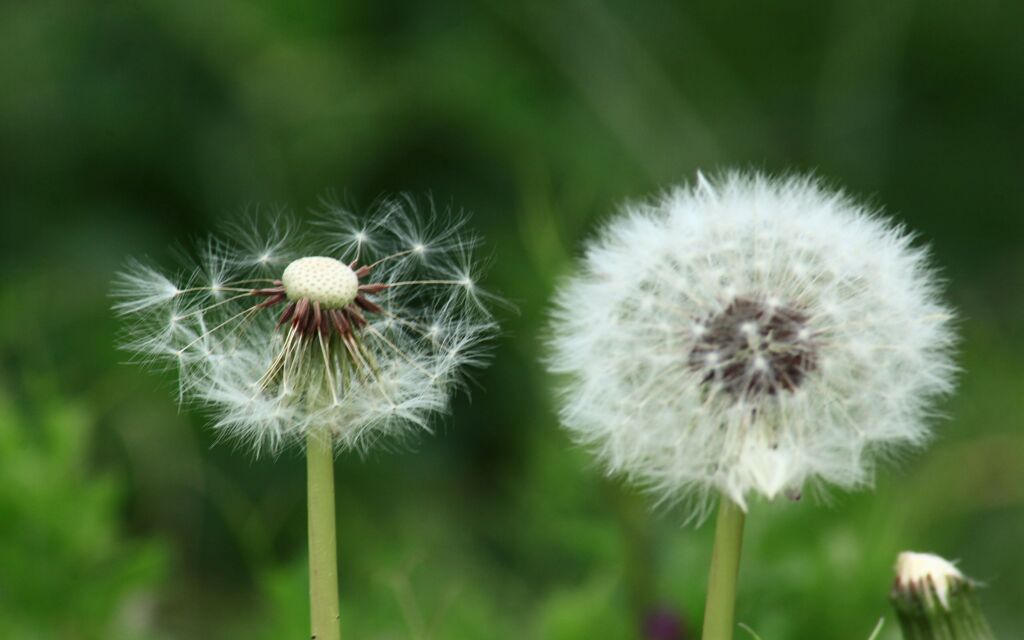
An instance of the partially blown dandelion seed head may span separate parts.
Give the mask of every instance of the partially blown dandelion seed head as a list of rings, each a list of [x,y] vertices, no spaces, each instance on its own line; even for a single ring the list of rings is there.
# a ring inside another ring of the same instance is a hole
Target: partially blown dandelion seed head
[[[429,428],[430,416],[446,410],[452,390],[464,381],[466,368],[486,363],[486,346],[496,327],[487,308],[488,295],[477,286],[477,263],[471,258],[477,239],[465,234],[460,218],[435,212],[419,218],[410,199],[385,200],[367,216],[359,217],[334,206],[321,216],[313,233],[300,234],[280,218],[245,229],[235,227],[227,237],[204,243],[198,263],[176,279],[138,261],[130,261],[114,284],[115,310],[128,318],[125,347],[145,363],[165,363],[178,370],[181,400],[193,400],[212,409],[219,432],[250,444],[259,452],[301,443],[310,432],[332,438],[338,448],[363,451],[383,438],[394,440]]]
[[[849,488],[870,483],[875,459],[897,446],[922,444],[929,432],[926,421],[931,401],[952,388],[952,312],[940,299],[938,282],[923,249],[913,246],[911,235],[867,208],[809,178],[777,179],[733,172],[712,184],[700,175],[695,185],[677,188],[653,203],[628,205],[587,248],[581,270],[560,288],[553,319],[549,367],[566,378],[561,395],[561,420],[577,439],[594,449],[611,472],[623,474],[651,489],[666,501],[689,500],[696,518],[704,517],[712,493],[723,492],[745,509],[748,495],[799,495],[806,483],[818,480]]]

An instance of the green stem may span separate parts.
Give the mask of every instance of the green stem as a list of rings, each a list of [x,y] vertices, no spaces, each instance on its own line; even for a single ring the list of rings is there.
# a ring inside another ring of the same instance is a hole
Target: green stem
[[[720,500],[715,530],[715,536],[709,578],[706,604],[704,617],[703,640],[729,640],[733,639],[735,599],[744,524],[744,512],[724,494]]]
[[[894,592],[892,599],[904,640],[994,640],[994,635],[979,605],[972,582],[963,582],[950,589],[948,608],[940,602],[931,584],[925,584],[920,588],[904,592]]]
[[[311,640],[340,640],[338,580],[335,503],[334,489],[333,448],[329,437],[317,436],[310,433],[307,438],[309,573],[311,624]]]

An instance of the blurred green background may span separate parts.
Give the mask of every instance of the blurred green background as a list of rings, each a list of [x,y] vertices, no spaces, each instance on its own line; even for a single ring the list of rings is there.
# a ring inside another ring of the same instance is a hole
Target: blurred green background
[[[221,0],[41,1],[0,4],[0,268],[0,639],[299,638],[307,636],[303,460],[292,454],[273,461],[217,445],[198,412],[176,408],[172,380],[122,365],[107,294],[112,274],[128,255],[166,259],[168,245],[202,236],[256,205],[308,211],[328,189],[364,206],[380,195],[408,190],[471,211],[495,259],[487,285],[516,303],[519,313],[503,313],[504,338],[478,389],[416,451],[341,457],[337,466],[343,629],[348,639],[692,639],[700,621],[712,527],[684,528],[676,510],[651,511],[648,500],[602,475],[557,427],[540,348],[550,292],[592,231],[618,205],[708,170],[732,166],[811,170],[891,210],[933,245],[961,313],[963,381],[930,448],[885,467],[874,492],[754,506],[749,522],[737,616],[767,640],[864,639],[883,615],[895,554],[908,547],[959,559],[964,570],[987,584],[982,601],[1002,639],[1024,634],[1024,160],[1024,3],[994,0],[639,3],[599,0],[306,2]],[[653,617],[690,627],[688,632],[643,635],[643,623]],[[881,638],[897,638],[891,617]]]

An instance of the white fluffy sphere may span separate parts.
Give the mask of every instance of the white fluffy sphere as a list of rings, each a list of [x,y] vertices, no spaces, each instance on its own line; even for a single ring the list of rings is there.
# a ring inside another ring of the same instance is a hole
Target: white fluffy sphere
[[[808,481],[821,480],[846,488],[870,483],[874,460],[892,446],[920,444],[929,435],[926,420],[931,399],[952,389],[952,312],[940,299],[937,280],[923,249],[912,246],[910,234],[870,210],[808,178],[775,179],[734,172],[712,185],[699,175],[697,185],[679,188],[652,203],[627,206],[587,248],[582,267],[559,291],[552,328],[550,369],[566,376],[561,396],[561,420],[578,440],[594,449],[608,468],[651,488],[666,500],[691,499],[700,518],[712,492],[723,492],[745,509],[747,496],[754,493],[771,498],[782,492],[799,493]]]

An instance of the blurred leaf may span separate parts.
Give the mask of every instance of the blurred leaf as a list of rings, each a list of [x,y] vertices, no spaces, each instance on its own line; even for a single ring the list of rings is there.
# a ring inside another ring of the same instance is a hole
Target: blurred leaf
[[[123,485],[111,474],[96,475],[90,470],[88,450],[93,432],[91,417],[80,406],[49,393],[36,393],[27,406],[19,406],[6,394],[0,394],[0,598],[0,637],[13,639],[78,638],[154,638],[152,625],[158,585],[164,573],[164,554],[159,544],[132,542],[119,527]]]

